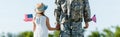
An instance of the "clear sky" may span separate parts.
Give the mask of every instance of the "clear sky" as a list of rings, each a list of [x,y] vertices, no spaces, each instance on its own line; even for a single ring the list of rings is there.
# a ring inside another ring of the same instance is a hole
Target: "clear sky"
[[[33,25],[32,24],[31,22],[25,22],[23,21],[24,17],[24,14],[32,14],[30,13],[34,14],[34,10],[35,6],[36,3],[40,3],[41,1],[47,5],[48,5],[48,9],[46,10],[45,14],[49,17],[51,26],[54,27],[55,27],[55,21],[54,12],[55,6],[56,8],[54,1],[56,0],[0,0],[0,18],[1,16],[0,21],[0,32],[13,32],[15,33],[23,31],[32,30]],[[90,21],[90,25],[89,27],[85,33],[87,36],[91,31],[95,31],[96,29],[97,28],[98,28],[97,30],[100,31],[104,28],[110,28],[108,27],[119,25],[120,27],[120,3],[119,5],[120,1],[120,0],[89,0],[90,4],[91,12],[92,17],[95,13],[97,17],[97,23],[91,22]],[[84,26],[84,23],[83,24]]]

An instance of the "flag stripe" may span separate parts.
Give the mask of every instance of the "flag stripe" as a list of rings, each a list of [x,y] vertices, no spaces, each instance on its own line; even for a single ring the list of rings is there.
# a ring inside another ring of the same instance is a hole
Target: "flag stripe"
[[[25,14],[25,18],[24,21],[26,22],[34,20],[33,19],[33,15],[31,14]]]

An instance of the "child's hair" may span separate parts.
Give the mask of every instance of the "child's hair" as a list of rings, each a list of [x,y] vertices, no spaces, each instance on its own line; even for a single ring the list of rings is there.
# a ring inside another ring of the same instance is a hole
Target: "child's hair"
[[[44,16],[45,16],[44,12],[41,12],[43,13],[39,13],[42,14]]]
[[[43,13],[45,12],[40,12],[42,13],[35,13],[37,14],[35,15],[40,14],[44,16],[47,16]]]

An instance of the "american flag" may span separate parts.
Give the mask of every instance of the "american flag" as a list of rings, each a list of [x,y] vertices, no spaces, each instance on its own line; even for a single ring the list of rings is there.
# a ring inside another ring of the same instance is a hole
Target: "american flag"
[[[91,18],[92,20],[92,21],[96,23],[96,15],[95,15]]]
[[[27,22],[29,22],[33,20],[33,15],[31,14],[25,14],[24,17],[25,17],[24,21]]]

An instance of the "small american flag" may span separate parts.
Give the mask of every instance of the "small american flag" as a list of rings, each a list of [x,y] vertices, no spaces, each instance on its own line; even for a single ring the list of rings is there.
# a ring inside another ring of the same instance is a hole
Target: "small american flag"
[[[25,14],[24,17],[25,17],[24,21],[27,22],[29,22],[33,20],[33,15],[31,14]]]
[[[96,15],[95,15],[91,18],[92,20],[92,21],[96,23]]]

